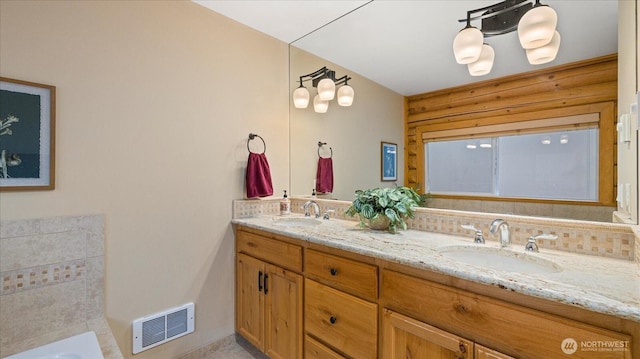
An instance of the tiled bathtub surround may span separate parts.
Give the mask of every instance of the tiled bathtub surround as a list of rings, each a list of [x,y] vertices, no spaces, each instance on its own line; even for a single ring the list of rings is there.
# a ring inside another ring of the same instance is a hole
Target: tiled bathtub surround
[[[553,234],[559,237],[555,240],[538,240],[539,247],[544,248],[619,259],[640,261],[640,245],[637,244],[633,226],[610,223],[577,221],[551,218],[508,215],[499,215],[488,213],[468,212],[430,208],[420,208],[415,211],[415,218],[407,221],[409,228],[424,231],[473,237],[475,233],[461,228],[462,224],[472,224],[483,231],[485,239],[497,241],[498,236],[489,233],[489,227],[492,221],[499,217],[507,221],[511,230],[513,243],[524,246],[529,236],[545,233]],[[233,218],[243,218],[262,215],[278,215],[278,200],[268,200],[254,201],[236,200],[234,204]],[[323,213],[330,208],[335,210],[331,217],[356,221],[357,217],[352,218],[344,214],[351,202],[343,201],[315,199]],[[291,212],[302,213],[301,206],[310,198],[291,198]],[[275,211],[270,210],[275,205]]]
[[[89,330],[96,332],[106,358],[122,358],[104,316],[104,232],[103,215],[0,221],[0,358]]]

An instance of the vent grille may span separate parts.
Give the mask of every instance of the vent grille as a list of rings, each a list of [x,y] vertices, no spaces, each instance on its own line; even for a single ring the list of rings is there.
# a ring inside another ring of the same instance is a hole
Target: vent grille
[[[142,346],[146,347],[159,342],[165,339],[165,317],[158,317],[160,318],[152,319],[142,323]]]
[[[187,309],[182,310],[174,313],[167,314],[167,338],[170,338],[187,331]]]
[[[194,331],[194,303],[189,303],[180,307],[174,308],[158,313],[138,319],[133,322],[133,354],[152,348],[163,343],[177,338],[190,333]]]

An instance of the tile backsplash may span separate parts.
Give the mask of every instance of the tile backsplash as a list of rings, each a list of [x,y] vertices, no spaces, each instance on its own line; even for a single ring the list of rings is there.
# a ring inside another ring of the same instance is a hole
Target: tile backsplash
[[[4,221],[0,223],[0,357],[28,349],[38,342],[33,338],[46,337],[58,332],[87,331],[87,323],[100,322],[104,317],[104,220],[102,215],[92,215]]]
[[[464,224],[471,224],[483,231],[486,240],[497,240],[497,235],[489,234],[489,227],[492,221],[499,217],[507,221],[511,229],[513,243],[524,246],[529,237],[544,233],[557,235],[557,240],[537,240],[540,248],[552,249],[619,259],[640,261],[640,246],[636,239],[636,233],[640,234],[636,227],[624,224],[579,221],[541,217],[535,217],[512,215],[500,215],[488,213],[437,209],[433,208],[420,208],[415,211],[415,218],[407,221],[408,227],[417,230],[473,237],[474,233],[461,227]],[[238,200],[234,201],[233,218],[239,218],[266,215],[278,215],[278,199],[254,201]],[[344,214],[352,202],[331,200],[315,199],[323,212],[329,209],[336,210],[330,217],[356,221],[357,217],[353,218]],[[291,208],[293,213],[302,213],[301,206],[310,198],[291,198]]]

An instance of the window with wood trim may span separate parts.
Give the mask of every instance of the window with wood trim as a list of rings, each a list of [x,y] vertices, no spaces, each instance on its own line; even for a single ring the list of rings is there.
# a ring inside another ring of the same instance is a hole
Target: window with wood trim
[[[598,128],[597,148],[598,162],[597,201],[553,200],[529,198],[510,199],[500,196],[499,201],[528,202],[547,202],[569,204],[591,204],[605,206],[615,206],[617,149],[616,136],[617,79],[618,73],[617,54],[604,56],[523,73],[410,96],[406,98],[406,121],[405,184],[426,192],[425,177],[425,142],[448,139],[484,138],[514,134],[533,133],[538,130],[549,131],[564,131],[585,128]],[[443,195],[434,196],[461,199],[495,200],[497,197],[484,197],[480,195]],[[580,120],[576,122],[574,116],[597,116],[597,120]]]
[[[592,204],[610,204],[613,199],[613,181],[611,175],[614,170],[614,147],[615,137],[612,104],[598,108],[599,112],[586,113],[566,112],[567,116],[544,118],[532,115],[527,120],[499,123],[494,119],[487,118],[475,122],[473,127],[448,128],[440,126],[421,126],[417,132],[423,144],[424,180],[426,191],[437,197],[513,200]]]

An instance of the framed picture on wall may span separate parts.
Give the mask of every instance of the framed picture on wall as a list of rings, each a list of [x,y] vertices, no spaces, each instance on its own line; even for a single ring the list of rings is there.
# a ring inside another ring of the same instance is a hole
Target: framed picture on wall
[[[55,86],[46,85],[24,81],[0,77],[0,191],[53,190],[55,182],[55,158],[54,154],[55,136]]]
[[[385,142],[381,142],[381,181],[397,181],[397,144],[393,143]]]

